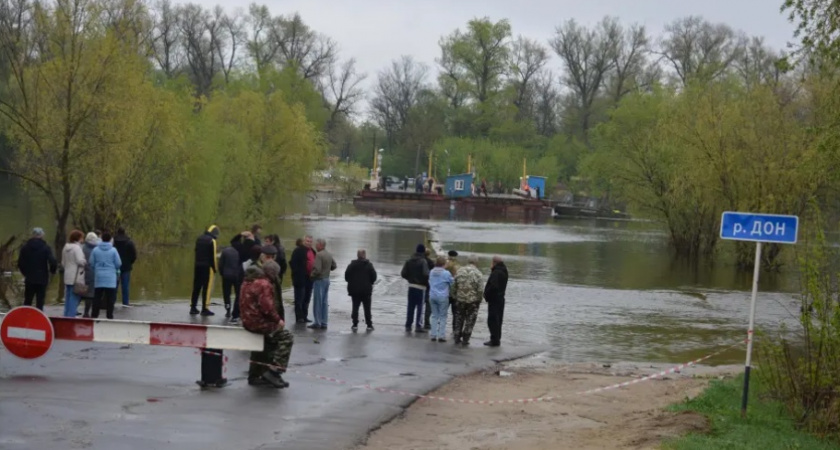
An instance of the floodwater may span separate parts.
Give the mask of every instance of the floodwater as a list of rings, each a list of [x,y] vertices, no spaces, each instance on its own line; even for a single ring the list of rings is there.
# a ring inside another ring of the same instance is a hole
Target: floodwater
[[[502,255],[510,272],[503,336],[504,344],[547,345],[550,357],[567,362],[592,361],[608,363],[620,361],[686,362],[745,338],[751,274],[737,274],[733,267],[724,264],[695,268],[672,261],[666,246],[666,236],[656,223],[633,221],[564,220],[542,225],[504,224],[354,216],[352,204],[325,204],[320,199],[310,210],[330,215],[281,220],[264,226],[267,233],[278,233],[290,255],[295,238],[307,234],[325,238],[340,268],[333,276],[330,294],[331,314],[349,316],[350,304],[342,272],[360,248],[365,248],[380,275],[374,293],[374,321],[377,327],[404,327],[406,283],[398,277],[403,262],[413,253],[415,246],[429,238],[437,239],[445,250],[456,249],[465,261],[470,254],[478,257],[482,271],[487,275],[492,255]],[[132,276],[132,302],[183,301],[186,315],[191,285],[193,252],[190,245],[141,254]],[[785,272],[763,276],[757,311],[757,328],[767,330],[793,320],[798,307],[792,295],[798,286],[795,273]],[[0,240],[14,232],[21,233],[44,217],[42,211],[28,207],[25,199],[4,197],[0,189]],[[476,329],[475,343],[487,339],[486,311],[483,306]],[[743,350],[737,348],[715,359],[714,363],[742,362]],[[236,230],[224,230],[220,242],[225,245]],[[213,296],[218,303],[221,291],[218,281]]]

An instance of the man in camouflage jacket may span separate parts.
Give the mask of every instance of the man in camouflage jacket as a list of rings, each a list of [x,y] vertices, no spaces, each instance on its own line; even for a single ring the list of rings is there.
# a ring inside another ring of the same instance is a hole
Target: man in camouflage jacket
[[[290,385],[282,379],[281,375],[288,366],[294,336],[284,328],[285,322],[275,306],[275,294],[271,279],[277,277],[279,273],[279,266],[275,263],[268,262],[263,269],[251,266],[247,271],[240,296],[240,313],[243,326],[247,331],[264,335],[264,350],[260,352],[252,352],[248,380],[249,385],[260,385],[267,384],[277,388],[284,388]]]
[[[453,321],[453,335],[456,344],[469,345],[470,338],[476,321],[479,308],[482,299],[484,284],[483,275],[476,266],[477,261],[475,257],[471,257],[468,264],[458,269],[455,278],[455,284],[452,290],[455,301]]]

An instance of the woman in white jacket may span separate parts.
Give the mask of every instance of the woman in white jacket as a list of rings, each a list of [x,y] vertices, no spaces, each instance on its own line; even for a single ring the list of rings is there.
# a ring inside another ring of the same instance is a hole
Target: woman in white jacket
[[[85,235],[80,231],[74,230],[69,235],[68,242],[64,247],[62,253],[62,265],[64,269],[65,299],[64,317],[75,317],[81,299],[81,295],[74,292],[74,285],[78,283],[85,284],[85,268],[86,262],[83,250],[80,244]],[[92,288],[88,285],[88,289]]]

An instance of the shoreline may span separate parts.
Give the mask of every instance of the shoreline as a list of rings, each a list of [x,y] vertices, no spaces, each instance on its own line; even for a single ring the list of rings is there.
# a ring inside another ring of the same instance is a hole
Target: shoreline
[[[419,398],[408,404],[402,412],[371,429],[365,439],[353,448],[357,450],[440,449],[491,449],[530,450],[543,449],[658,448],[662,441],[689,433],[708,431],[709,421],[698,413],[665,411],[665,407],[700,395],[712,380],[728,378],[742,369],[736,365],[711,366],[698,365],[674,374],[650,379],[632,386],[581,395],[582,392],[644,377],[670,368],[664,364],[622,362],[617,364],[537,362],[538,355],[500,363],[491,368],[456,377],[427,394],[437,399]],[[549,397],[550,401],[537,400]]]

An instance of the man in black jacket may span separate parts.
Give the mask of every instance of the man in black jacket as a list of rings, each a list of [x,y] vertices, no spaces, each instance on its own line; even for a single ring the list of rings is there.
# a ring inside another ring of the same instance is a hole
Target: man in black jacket
[[[422,243],[416,246],[416,252],[404,265],[401,272],[401,277],[409,282],[408,297],[407,319],[405,326],[406,332],[410,332],[412,325],[415,321],[415,311],[416,313],[416,321],[415,330],[418,334],[426,332],[423,328],[423,306],[429,277],[430,269],[425,257],[425,247]]]
[[[211,289],[213,282],[214,274],[218,272],[217,250],[216,241],[220,233],[219,227],[212,225],[196,240],[195,251],[194,278],[190,312],[191,315],[201,314],[203,316],[213,316],[214,314],[209,308]],[[202,308],[200,312],[197,308],[197,302],[200,294],[202,298]]]
[[[427,281],[426,287],[424,304],[425,306],[424,319],[423,326],[424,330],[431,330],[431,324],[430,320],[431,316],[430,288],[429,284]],[[431,250],[427,248],[424,253],[426,262],[430,270],[435,267],[435,262],[430,258],[431,254]]]
[[[311,278],[311,270],[316,255],[315,251],[312,247],[312,236],[306,236],[305,238],[296,240],[296,247],[291,256],[289,262],[289,267],[292,272],[292,278],[294,293],[294,298],[296,322],[298,324],[312,322],[308,318],[309,303],[312,295],[313,282]]]
[[[34,298],[38,309],[43,310],[45,301],[46,292],[50,276],[55,274],[58,266],[57,261],[52,250],[44,240],[44,232],[42,228],[33,228],[31,237],[20,250],[17,267],[25,279],[24,305],[31,306]]]
[[[502,260],[499,256],[494,256],[491,267],[491,272],[484,290],[484,297],[488,305],[488,316],[487,321],[490,334],[490,340],[483,345],[497,348],[500,344],[502,325],[504,312],[506,288],[508,279],[508,272],[506,267]]]
[[[129,306],[130,281],[133,265],[136,261],[137,257],[137,253],[135,245],[126,232],[124,228],[119,227],[115,236],[113,244],[119,255],[122,263],[120,270],[120,276],[117,284],[121,287],[122,301],[123,306]]]
[[[252,247],[261,245],[257,243],[253,234],[249,231],[244,231],[232,238],[230,242],[231,246],[238,251],[240,264],[243,264],[250,259],[251,251]]]
[[[371,301],[373,286],[377,278],[377,274],[373,265],[366,257],[366,250],[362,249],[357,251],[357,260],[352,261],[348,266],[345,272],[345,280],[347,283],[348,294],[352,300],[352,312],[351,317],[353,324],[351,329],[355,332],[358,328],[358,318],[359,306],[363,304],[365,320],[367,327],[367,331],[373,331],[371,308]]]
[[[240,293],[241,281],[244,277],[244,272],[243,265],[240,261],[240,255],[236,247],[231,245],[222,250],[219,260],[219,266],[222,277],[222,287],[224,304],[227,318],[231,318],[232,306],[238,304],[240,299]],[[233,304],[231,301],[231,291],[234,295],[234,299]]]

